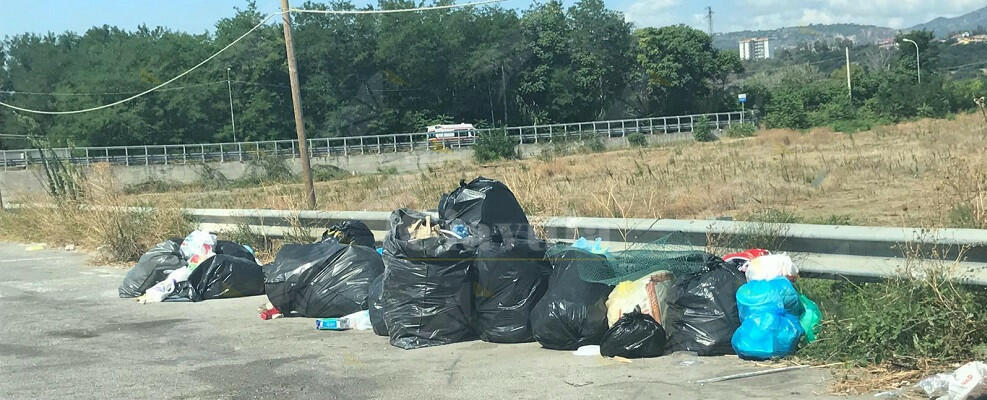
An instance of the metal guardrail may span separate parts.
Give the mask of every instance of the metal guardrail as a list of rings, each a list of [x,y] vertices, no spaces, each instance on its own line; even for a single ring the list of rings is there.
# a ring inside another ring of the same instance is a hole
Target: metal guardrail
[[[572,240],[581,236],[589,238],[600,237],[615,249],[632,248],[636,245],[652,242],[671,234],[677,241],[668,244],[690,245],[700,249],[705,248],[708,239],[759,231],[767,228],[778,237],[778,247],[770,250],[790,253],[797,260],[804,275],[811,276],[860,280],[879,280],[894,276],[917,261],[935,261],[954,268],[958,279],[964,283],[987,286],[987,230],[965,229],[948,229],[932,230],[912,228],[840,226],[797,224],[769,224],[735,221],[630,219],[567,217],[532,218],[549,240]],[[309,229],[313,235],[320,233],[327,225],[349,219],[364,221],[380,240],[387,229],[389,212],[358,212],[202,209],[189,209],[188,213],[197,218],[205,228],[220,231],[246,225],[257,232],[272,236],[279,236],[294,228],[293,223]]]
[[[747,111],[633,119],[522,126],[454,132],[454,136],[437,141],[426,133],[414,133],[307,139],[308,149],[311,157],[342,157],[357,155],[423,151],[431,151],[442,148],[456,150],[473,146],[476,136],[488,132],[502,130],[520,144],[534,144],[556,140],[579,140],[591,135],[609,138],[619,138],[634,133],[658,135],[692,132],[698,120],[705,116],[713,129],[722,129],[739,122],[753,122],[756,116],[752,111]],[[61,148],[53,149],[58,156],[74,164],[108,163],[122,165],[161,165],[203,162],[239,162],[254,158],[261,154],[292,158],[300,156],[296,140],[275,140],[225,143]],[[0,164],[6,169],[41,163],[40,155],[33,149],[0,151]]]

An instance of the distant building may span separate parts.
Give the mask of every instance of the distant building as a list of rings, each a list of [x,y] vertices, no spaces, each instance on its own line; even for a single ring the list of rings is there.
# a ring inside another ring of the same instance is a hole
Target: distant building
[[[973,43],[983,43],[987,42],[987,35],[979,35],[968,35],[964,37],[957,38],[957,45],[965,45]]]
[[[888,50],[895,49],[899,46],[894,38],[889,38],[885,39],[879,40],[875,44],[881,49]]]
[[[750,38],[739,41],[740,58],[743,60],[758,60],[769,59],[771,56],[770,52],[769,39],[767,38]]]

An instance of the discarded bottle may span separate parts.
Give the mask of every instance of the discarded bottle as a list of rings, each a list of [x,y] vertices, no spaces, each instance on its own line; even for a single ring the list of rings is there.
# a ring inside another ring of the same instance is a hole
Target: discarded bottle
[[[344,318],[324,318],[320,319],[316,319],[316,330],[348,330],[352,328],[350,321]]]

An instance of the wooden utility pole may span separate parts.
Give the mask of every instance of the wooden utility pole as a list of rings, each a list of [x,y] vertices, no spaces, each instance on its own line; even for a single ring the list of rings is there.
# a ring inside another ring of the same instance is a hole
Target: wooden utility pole
[[[290,8],[287,0],[281,0],[281,6],[283,21],[283,28],[290,81],[294,115],[304,183],[307,194],[307,204],[310,209],[315,209],[316,205],[316,200],[304,127],[299,83],[291,30],[291,23]]]

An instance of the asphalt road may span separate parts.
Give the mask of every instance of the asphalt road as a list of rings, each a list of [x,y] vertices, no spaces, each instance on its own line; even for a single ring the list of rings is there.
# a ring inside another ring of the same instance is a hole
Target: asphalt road
[[[313,320],[297,318],[261,321],[255,308],[267,300],[263,296],[196,303],[169,303],[142,305],[116,296],[125,269],[89,265],[86,255],[58,250],[26,251],[24,245],[0,244],[0,399],[293,399],[373,398],[378,399],[538,399],[601,398],[613,400],[650,399],[690,399],[825,398],[829,370],[810,369],[704,385],[694,384],[695,380],[767,368],[729,356],[703,358],[682,354],[623,363],[599,357],[579,357],[567,352],[541,349],[537,344],[499,345],[477,341],[408,351],[389,346],[386,339],[367,331],[328,332],[315,330]]]

